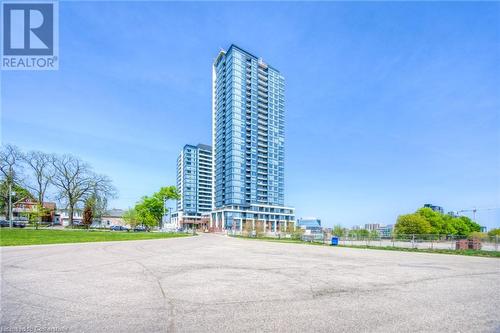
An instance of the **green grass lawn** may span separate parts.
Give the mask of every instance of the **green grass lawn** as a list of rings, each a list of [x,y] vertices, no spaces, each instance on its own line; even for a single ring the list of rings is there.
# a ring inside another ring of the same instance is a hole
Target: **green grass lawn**
[[[428,249],[417,249],[411,248],[391,247],[367,246],[345,245],[339,245],[338,247],[356,248],[361,249],[384,250],[395,251],[412,252],[433,253],[440,254],[463,255],[470,256],[491,257],[500,258],[500,251],[469,250]],[[240,236],[234,236],[232,237],[254,240],[268,241],[272,242],[289,243],[303,244],[307,245],[330,246],[329,244],[325,244],[320,242],[305,242],[301,240],[296,240],[288,238],[282,238],[282,239],[267,237],[262,237],[256,238]]]
[[[155,232],[123,232],[75,230],[45,230],[23,229],[18,229],[0,228],[0,246],[36,245],[43,244],[77,243],[86,242],[117,241],[137,240],[156,239],[180,237],[190,236],[186,234]]]

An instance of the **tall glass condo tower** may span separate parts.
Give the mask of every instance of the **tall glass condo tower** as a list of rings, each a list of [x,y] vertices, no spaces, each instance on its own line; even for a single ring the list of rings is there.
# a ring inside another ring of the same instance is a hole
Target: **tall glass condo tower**
[[[188,144],[183,147],[177,160],[177,187],[181,198],[177,202],[177,211],[172,214],[172,221],[177,228],[208,227],[208,222],[213,203],[212,202],[212,147],[203,144],[193,145]]]
[[[274,232],[295,227],[294,208],[284,207],[284,128],[285,124],[284,79],[280,72],[250,53],[232,44],[227,51],[221,51],[213,64],[213,99],[212,103],[213,113],[212,144],[213,150],[214,208],[212,213],[211,222],[213,228],[240,230],[250,224],[262,229],[266,232]]]

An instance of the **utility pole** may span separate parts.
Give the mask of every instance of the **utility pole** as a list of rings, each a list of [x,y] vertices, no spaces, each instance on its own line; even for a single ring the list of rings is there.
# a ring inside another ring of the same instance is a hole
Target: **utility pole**
[[[13,226],[13,221],[12,204],[12,185],[11,181],[9,181],[9,185],[8,192],[9,190],[8,197],[8,201],[9,201],[8,205],[9,223],[9,227],[12,228]]]
[[[166,198],[167,197],[163,196],[163,216],[165,216],[166,210],[165,211],[166,205]]]
[[[163,213],[162,220],[161,225],[162,223],[162,228],[163,230],[165,220],[166,208],[166,199],[164,195],[163,198]]]
[[[166,196],[163,196],[163,215],[161,221],[161,225],[160,229],[163,229],[165,217],[166,211]]]

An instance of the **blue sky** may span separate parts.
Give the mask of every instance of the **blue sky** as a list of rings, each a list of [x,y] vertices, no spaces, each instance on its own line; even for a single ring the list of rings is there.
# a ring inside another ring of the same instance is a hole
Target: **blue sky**
[[[211,143],[211,64],[220,49],[234,43],[260,57],[283,72],[286,82],[286,203],[296,207],[297,216],[319,216],[328,227],[334,224],[394,223],[397,215],[413,211],[425,203],[439,204],[450,210],[500,206],[500,3],[404,3],[398,2],[274,3],[60,2],[60,70],[52,72],[1,72],[2,141],[15,144],[22,148],[74,154],[90,162],[98,172],[109,174],[121,196],[110,205],[125,209],[139,198],[175,181],[176,157],[183,144]],[[478,211],[479,222],[489,227],[500,226],[500,210]]]

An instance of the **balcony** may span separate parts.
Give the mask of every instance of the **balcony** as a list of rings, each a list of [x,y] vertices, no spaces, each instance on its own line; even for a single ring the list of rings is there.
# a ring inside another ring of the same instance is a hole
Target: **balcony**
[[[258,107],[259,107],[266,110],[268,109],[267,105],[264,104],[259,101],[258,102]]]

